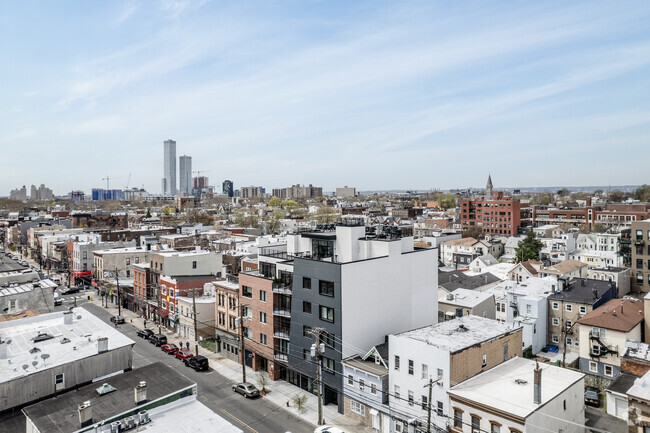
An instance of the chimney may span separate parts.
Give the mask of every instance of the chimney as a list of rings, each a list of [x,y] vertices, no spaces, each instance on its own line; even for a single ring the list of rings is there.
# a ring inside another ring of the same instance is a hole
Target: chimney
[[[598,292],[596,286],[594,286],[593,290],[592,290],[594,298],[594,299],[598,299]]]
[[[147,401],[147,385],[145,381],[140,381],[139,384],[134,387],[134,396],[135,404],[138,405],[143,403]]]
[[[71,311],[67,311],[63,313],[64,320],[64,324],[67,325],[72,325],[73,321],[73,314]]]
[[[106,337],[101,337],[97,339],[98,351],[98,353],[103,353],[108,351],[108,338]]]
[[[7,351],[8,347],[7,348],[8,344],[6,340],[0,340],[0,359],[7,359],[8,355]]]
[[[539,367],[538,361],[537,363],[536,361],[536,366],[534,372],[534,403],[537,404],[541,404],[541,383],[542,371]]]
[[[92,411],[90,401],[86,401],[78,407],[78,414],[81,427],[85,427],[92,424]]]

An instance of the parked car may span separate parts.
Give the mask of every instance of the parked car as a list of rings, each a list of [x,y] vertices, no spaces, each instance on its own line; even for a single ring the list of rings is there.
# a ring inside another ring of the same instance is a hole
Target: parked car
[[[150,329],[144,329],[142,330],[138,330],[136,334],[138,335],[136,336],[143,338],[148,339],[155,333]]]
[[[314,433],[345,433],[343,430],[337,427],[331,426],[319,426],[321,427],[317,427],[314,431]]]
[[[204,356],[198,355],[185,360],[185,365],[192,368],[196,371],[205,371],[209,369],[209,364],[208,359]]]
[[[78,287],[71,287],[66,289],[61,292],[62,295],[66,295],[78,293],[81,291],[82,287],[76,286]]]
[[[111,322],[118,324],[124,324],[125,322],[124,318],[121,316],[112,316],[110,319]]]
[[[255,397],[260,395],[259,390],[252,384],[248,382],[240,383],[232,386],[233,391],[241,394],[246,398]]]
[[[585,392],[584,399],[585,397],[585,404],[597,407],[600,407],[600,397],[598,389],[594,388],[588,387]]]
[[[175,344],[165,344],[161,346],[161,350],[171,355],[176,353],[179,349]]]
[[[154,334],[149,337],[149,342],[153,344],[157,347],[164,345],[162,344],[167,344],[167,338],[165,335],[161,334]]]
[[[184,350],[180,350],[176,351],[175,356],[176,358],[181,360],[184,361],[194,356],[191,352],[191,351],[186,349]]]
[[[54,292],[53,296],[54,302],[54,306],[58,306],[62,305],[62,299],[59,293],[58,292]]]

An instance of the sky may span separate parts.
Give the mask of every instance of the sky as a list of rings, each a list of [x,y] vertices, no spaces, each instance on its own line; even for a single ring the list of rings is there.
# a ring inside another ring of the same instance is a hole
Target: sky
[[[112,187],[141,187],[159,194],[163,172],[163,140],[177,141],[177,155],[191,155],[194,171],[201,170],[220,191],[223,179],[231,179],[237,187],[259,184],[267,189],[310,183],[330,191],[345,184],[363,190],[457,188],[484,186],[490,173],[495,187],[650,184],[650,2],[588,1],[584,2],[314,1],[203,1],[199,0],[23,1],[0,0],[0,197],[23,185],[44,184],[60,195],[107,185],[102,179],[109,175]]]

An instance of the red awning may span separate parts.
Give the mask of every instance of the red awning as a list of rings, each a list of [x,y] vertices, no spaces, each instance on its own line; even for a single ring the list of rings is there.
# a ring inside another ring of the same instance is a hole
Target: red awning
[[[73,276],[77,278],[88,276],[92,276],[92,271],[73,271]]]
[[[169,313],[167,310],[161,310],[161,317],[168,317]]]

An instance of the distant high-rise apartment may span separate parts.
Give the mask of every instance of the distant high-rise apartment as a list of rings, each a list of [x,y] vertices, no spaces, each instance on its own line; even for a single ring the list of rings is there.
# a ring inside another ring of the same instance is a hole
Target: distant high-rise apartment
[[[233,182],[229,180],[224,180],[222,186],[222,190],[223,194],[227,195],[227,196],[232,198],[234,195],[234,189]]]
[[[190,156],[183,155],[179,157],[179,191],[181,195],[190,195],[192,187],[192,160]]]
[[[347,185],[342,188],[338,187],[336,189],[336,197],[339,198],[348,198],[355,197],[356,195],[356,188],[352,187],[348,187]]]
[[[166,195],[175,195],[177,191],[176,186],[176,142],[172,140],[166,140],[164,143],[164,176],[162,180],[162,193]]]

